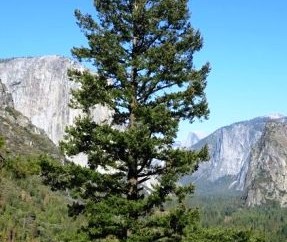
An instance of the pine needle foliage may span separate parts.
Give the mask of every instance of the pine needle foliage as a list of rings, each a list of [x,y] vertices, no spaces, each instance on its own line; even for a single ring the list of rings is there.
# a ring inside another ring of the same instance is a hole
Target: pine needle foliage
[[[95,0],[94,5],[97,16],[81,13],[78,9],[75,13],[79,25],[88,41],[88,47],[73,48],[72,53],[81,62],[90,61],[94,66],[97,74],[80,70],[70,70],[69,75],[72,81],[79,83],[80,88],[73,91],[72,107],[84,112],[67,130],[67,134],[61,145],[66,155],[71,156],[83,153],[88,156],[88,165],[83,168],[73,166],[53,168],[47,163],[43,165],[48,169],[55,169],[54,174],[58,172],[58,176],[51,177],[46,173],[46,181],[59,189],[75,189],[74,196],[78,198],[70,210],[71,214],[83,213],[88,219],[88,224],[84,229],[92,241],[183,241],[188,224],[195,212],[184,205],[184,197],[194,191],[192,186],[183,187],[178,184],[178,180],[184,175],[192,173],[200,162],[207,159],[207,149],[193,151],[172,148],[177,134],[179,122],[186,119],[192,123],[196,118],[203,119],[208,117],[208,107],[205,95],[206,79],[210,69],[208,63],[198,69],[194,68],[193,55],[202,48],[202,36],[189,23],[188,0]],[[99,104],[111,110],[110,118],[99,123],[94,122],[93,110]],[[165,203],[170,198],[175,199],[177,205],[171,209],[166,209]]]

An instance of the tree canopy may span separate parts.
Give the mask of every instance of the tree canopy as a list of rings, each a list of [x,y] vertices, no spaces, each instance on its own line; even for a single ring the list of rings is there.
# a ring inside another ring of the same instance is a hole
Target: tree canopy
[[[97,17],[76,11],[77,22],[87,39],[88,47],[73,48],[72,53],[81,62],[90,61],[94,66],[97,74],[80,70],[70,70],[69,75],[72,81],[79,83],[80,88],[73,91],[72,108],[82,109],[82,115],[77,118],[73,126],[68,127],[66,136],[61,145],[66,155],[71,156],[83,153],[89,158],[86,168],[72,165],[67,168],[61,167],[54,171],[54,176],[45,173],[46,181],[58,189],[74,189],[73,195],[76,200],[70,208],[71,214],[84,213],[88,219],[88,223],[84,229],[92,241],[182,241],[186,235],[187,224],[191,224],[196,220],[195,211],[187,207],[184,202],[185,196],[193,191],[193,186],[181,186],[178,182],[181,177],[194,171],[199,162],[207,159],[207,148],[197,151],[178,149],[173,147],[180,120],[188,120],[192,123],[196,118],[207,118],[209,112],[205,94],[206,79],[210,69],[208,63],[198,69],[194,68],[193,55],[202,48],[202,38],[198,30],[194,29],[189,20],[188,0],[110,0],[104,1],[94,0]],[[110,118],[98,123],[94,121],[94,108],[99,104],[111,110]],[[167,208],[167,203],[170,199],[174,202],[174,206]],[[46,169],[51,171],[54,167],[45,162]]]

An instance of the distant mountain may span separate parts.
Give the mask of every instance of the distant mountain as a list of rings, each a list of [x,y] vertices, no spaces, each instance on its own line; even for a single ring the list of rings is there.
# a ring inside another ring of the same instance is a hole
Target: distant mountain
[[[213,133],[192,146],[192,149],[199,149],[205,145],[209,146],[210,160],[199,165],[199,168],[193,175],[184,177],[181,182],[185,183],[194,182],[197,186],[197,194],[212,194],[220,192],[227,194],[235,193],[248,194],[251,188],[251,186],[247,184],[253,184],[254,177],[254,173],[250,167],[254,166],[255,162],[261,162],[250,158],[258,147],[258,143],[267,138],[266,134],[269,123],[275,123],[274,129],[276,130],[277,125],[287,123],[287,118],[281,115],[260,117],[247,121],[240,122],[218,129]],[[248,205],[255,205],[251,200]],[[264,198],[260,201],[264,202]],[[267,156],[270,154],[264,154]]]
[[[208,162],[202,163],[194,176],[196,180],[204,179],[205,180],[214,181],[227,175],[236,177],[240,173],[241,169],[249,155],[251,147],[258,141],[269,118],[264,117],[262,118],[258,118],[248,121],[239,122],[219,129],[196,144],[191,148],[198,149],[207,144],[209,148],[210,158],[211,158]]]
[[[181,147],[189,148],[196,144],[197,143],[206,136],[205,134],[196,132],[189,132],[187,137],[185,141],[183,142],[181,142]]]
[[[285,157],[286,147],[284,138],[287,118],[279,114],[274,114],[269,116],[261,117],[246,121],[236,123],[219,129],[210,135],[204,138],[195,133],[190,133],[186,141],[174,143],[174,147],[181,147],[199,149],[207,144],[210,152],[210,160],[202,163],[194,174],[185,177],[180,181],[184,183],[194,182],[197,186],[197,193],[206,194],[222,193],[226,194],[239,193],[245,196],[248,205],[260,204],[273,199],[285,206],[287,199],[285,195]],[[0,59],[0,135],[4,136],[11,152],[50,152],[58,156],[56,145],[63,138],[65,127],[73,123],[74,118],[80,114],[79,110],[69,108],[70,92],[72,88],[79,88],[77,84],[70,82],[67,76],[67,69],[74,68],[85,70],[82,66],[69,59],[58,56],[44,56],[42,57]],[[94,117],[96,121],[107,119],[111,115],[110,111],[103,107],[97,106],[94,111]],[[85,158],[79,157],[78,163],[84,163]]]

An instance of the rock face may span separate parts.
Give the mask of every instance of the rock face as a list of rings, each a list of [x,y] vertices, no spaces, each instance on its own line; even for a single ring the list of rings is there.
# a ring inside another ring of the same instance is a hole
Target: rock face
[[[29,58],[17,58],[5,61],[0,64],[0,77],[3,83],[7,86],[8,90],[12,95],[15,108],[30,119],[33,124],[43,129],[56,144],[62,136],[64,128],[63,126],[70,122],[76,114],[66,107],[69,101],[69,90],[73,87],[72,83],[68,82],[66,73],[68,68],[74,66],[74,64],[68,60],[57,56],[49,56],[51,57]]]
[[[267,124],[262,136],[250,154],[249,164],[245,181],[245,189],[247,194],[246,201],[248,206],[259,205],[271,201],[278,201],[282,206],[287,207],[287,123],[271,122]]]
[[[188,136],[188,141],[183,143],[177,142],[174,147],[190,147],[194,149],[199,149],[207,144],[210,152],[210,160],[201,164],[197,172],[182,179],[183,183],[195,182],[197,189],[214,193],[220,191],[226,192],[233,191],[239,191],[246,196],[247,204],[251,206],[272,200],[279,201],[282,206],[287,206],[287,173],[286,169],[287,151],[287,118],[279,115],[273,115],[268,117],[261,117],[249,121],[239,122],[219,129],[203,139],[192,133]],[[11,152],[47,152],[58,155],[55,145],[63,138],[65,127],[73,123],[74,118],[79,115],[80,111],[69,108],[70,90],[79,86],[68,80],[67,70],[71,68],[84,69],[80,65],[66,58],[58,56],[43,56],[45,57],[22,58],[14,58],[0,61],[0,135],[4,135]],[[95,122],[106,119],[111,115],[110,111],[103,107],[97,107],[94,111]],[[73,160],[79,164],[86,158],[79,157],[79,161]]]
[[[242,168],[248,157],[252,146],[258,141],[269,118],[257,118],[252,120],[236,123],[219,129],[193,146],[192,149],[198,149],[206,145],[209,147],[210,161],[200,164],[199,170],[194,175],[194,179],[199,180],[203,179],[213,182],[225,176],[233,176],[235,179],[242,172]]]
[[[74,118],[80,114],[79,110],[75,110],[68,107],[70,96],[70,89],[79,87],[76,84],[68,80],[67,74],[67,70],[71,68],[84,69],[80,65],[66,58],[58,56],[42,56],[44,57],[22,58],[15,58],[0,61],[0,78],[7,88],[7,91],[12,94],[15,109],[30,119],[32,123],[46,132],[51,140],[56,144],[63,138],[65,127],[73,123]],[[95,115],[96,119],[101,119],[107,117],[108,113],[107,109],[99,106],[96,111],[97,115]]]
[[[287,134],[286,132],[287,118],[280,116],[267,116],[233,124],[219,129],[193,146],[192,149],[198,149],[207,144],[209,148],[210,160],[199,165],[199,169],[194,174],[183,178],[182,182],[186,183],[191,182],[195,183],[199,194],[206,194],[222,192],[228,194],[235,192],[242,194],[247,194],[247,204],[250,206],[263,203],[268,200],[277,200],[283,205],[287,200],[282,194],[286,191],[287,183],[285,180],[285,164],[287,149]],[[270,182],[268,186],[266,181]]]
[[[3,108],[7,107],[11,107],[13,108],[14,106],[12,97],[11,93],[9,93],[5,85],[2,82],[0,78],[0,107]]]
[[[41,130],[32,124],[28,118],[24,116],[13,108],[13,104],[12,95],[8,93],[6,88],[4,84],[0,81],[0,135],[4,137],[5,143],[5,152],[15,155],[46,154],[48,153],[56,158],[62,158],[56,146],[47,136],[43,130]],[[3,150],[1,153],[3,154]]]

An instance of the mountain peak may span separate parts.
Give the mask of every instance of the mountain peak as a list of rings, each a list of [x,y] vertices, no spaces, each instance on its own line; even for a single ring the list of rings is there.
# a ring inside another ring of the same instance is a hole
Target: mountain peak
[[[189,132],[185,141],[183,142],[182,142],[181,146],[187,148],[191,148],[191,147],[202,139],[206,137],[207,135],[205,133],[201,132]]]

